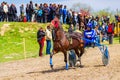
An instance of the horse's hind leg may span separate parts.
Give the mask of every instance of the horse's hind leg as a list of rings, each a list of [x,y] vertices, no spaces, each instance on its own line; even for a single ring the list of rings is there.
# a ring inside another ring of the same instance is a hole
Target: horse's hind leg
[[[66,67],[65,67],[67,71],[69,67],[67,61],[67,52],[64,52],[64,62],[66,63]]]
[[[78,49],[74,49],[76,54],[77,54],[78,58],[78,59],[75,65],[78,66],[82,65],[81,64],[79,51]]]
[[[79,56],[80,63],[80,67],[83,67],[81,61],[81,56],[83,55],[84,51],[84,47],[83,45],[80,49],[80,56],[79,54],[80,58]]]
[[[78,49],[75,49],[76,54],[78,55],[78,59],[76,63],[76,67],[77,66],[83,67],[81,61],[81,56],[83,55],[84,51],[84,45],[81,41],[81,43]],[[79,51],[80,49],[80,53]]]

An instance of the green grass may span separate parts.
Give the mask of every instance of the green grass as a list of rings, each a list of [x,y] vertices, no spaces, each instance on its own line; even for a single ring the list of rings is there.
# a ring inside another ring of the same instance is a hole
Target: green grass
[[[25,59],[24,50],[24,42],[23,42],[24,40],[22,39],[25,39],[25,48],[26,58],[38,57],[39,45],[38,45],[36,37],[38,35],[36,35],[39,28],[39,27],[43,27],[45,29],[46,27],[49,23],[44,24],[40,23],[42,24],[38,23],[32,23],[26,22],[28,23],[18,22],[8,22],[10,23],[2,22],[4,23],[0,23],[0,28],[4,26],[4,24],[9,24],[8,30],[5,32],[4,36],[0,36],[0,63],[5,62],[16,60]],[[45,43],[44,49],[43,52],[45,56],[46,53],[46,45]],[[66,30],[67,27],[68,29],[68,25],[63,25],[65,30]]]
[[[36,35],[39,28],[39,27],[43,27],[45,30],[45,28],[49,23],[44,24],[36,23],[28,23],[30,22],[25,23],[21,22],[11,22],[7,23],[3,22],[4,23],[0,23],[0,33],[1,31],[1,27],[5,26],[3,25],[6,24],[10,24],[7,31],[5,32],[4,36],[0,36],[0,63],[5,62],[12,61],[16,60],[25,59],[24,50],[24,42],[23,42],[24,40],[22,39],[25,39],[25,48],[26,58],[31,58],[38,57],[39,45],[38,45],[36,37],[38,35]],[[119,43],[119,39],[120,38],[116,37],[114,39],[114,44],[118,44]],[[43,52],[45,56],[46,53],[46,42],[44,48]],[[64,30],[67,30],[68,29],[68,25],[63,25]]]
[[[114,37],[113,41],[114,43],[115,44],[119,44],[119,37]]]

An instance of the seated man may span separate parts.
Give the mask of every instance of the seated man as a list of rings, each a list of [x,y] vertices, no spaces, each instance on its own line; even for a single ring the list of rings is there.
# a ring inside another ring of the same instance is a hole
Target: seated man
[[[73,24],[71,24],[68,30],[68,32],[67,36],[68,40],[70,43],[71,45],[72,43],[72,39],[71,35],[73,32]]]
[[[93,28],[92,30],[92,25],[93,24],[89,23],[87,24],[87,28],[84,32],[84,37],[85,41],[84,39],[85,43],[85,48],[86,46],[90,46],[94,47],[96,45],[94,43],[96,35],[96,32]],[[90,40],[90,41],[89,42],[89,40]]]

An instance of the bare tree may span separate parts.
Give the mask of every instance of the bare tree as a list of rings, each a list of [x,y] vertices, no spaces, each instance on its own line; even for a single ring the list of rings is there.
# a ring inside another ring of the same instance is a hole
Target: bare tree
[[[71,9],[75,11],[80,12],[80,10],[83,10],[91,12],[92,10],[91,6],[90,6],[86,4],[80,3],[76,3],[75,5],[74,3]]]

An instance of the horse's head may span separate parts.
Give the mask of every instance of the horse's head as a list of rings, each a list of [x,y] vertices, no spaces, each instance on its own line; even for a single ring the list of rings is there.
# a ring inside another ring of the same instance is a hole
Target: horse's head
[[[62,33],[63,35],[63,31],[62,26],[58,18],[56,16],[51,22],[52,33],[53,35],[53,40],[56,40],[54,39],[59,40],[60,40],[61,36]]]
[[[61,26],[59,19],[60,18],[55,17],[51,22],[52,27],[56,28],[60,28],[60,24]]]

